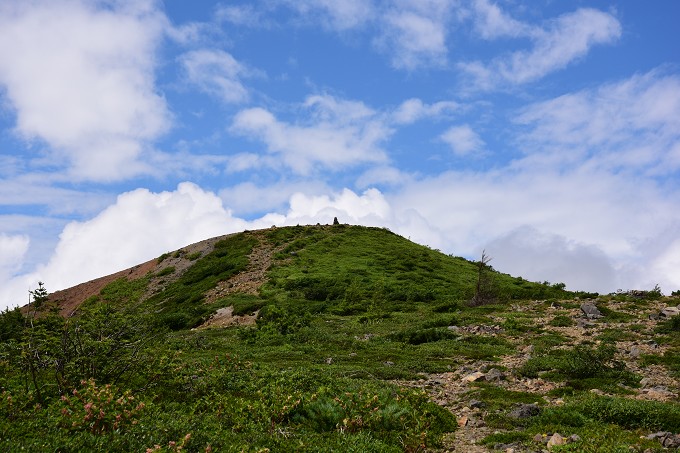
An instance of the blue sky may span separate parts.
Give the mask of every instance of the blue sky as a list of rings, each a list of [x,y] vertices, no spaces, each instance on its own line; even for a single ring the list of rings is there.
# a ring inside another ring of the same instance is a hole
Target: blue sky
[[[495,269],[537,281],[565,282],[570,289],[606,292],[660,285],[664,292],[680,289],[680,43],[679,2],[466,0],[265,0],[257,2],[6,0],[0,2],[0,307],[22,304],[40,279],[52,291],[120,270],[202,239],[239,230],[333,221],[386,227],[408,238],[450,254],[476,259],[484,248]]]

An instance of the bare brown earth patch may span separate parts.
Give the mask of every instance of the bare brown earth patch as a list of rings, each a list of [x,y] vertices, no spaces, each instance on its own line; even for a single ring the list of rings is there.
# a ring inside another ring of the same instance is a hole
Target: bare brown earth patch
[[[223,328],[235,326],[249,326],[255,324],[259,310],[249,315],[233,315],[233,306],[223,308],[218,309],[205,323],[198,327],[198,329],[213,328]]]

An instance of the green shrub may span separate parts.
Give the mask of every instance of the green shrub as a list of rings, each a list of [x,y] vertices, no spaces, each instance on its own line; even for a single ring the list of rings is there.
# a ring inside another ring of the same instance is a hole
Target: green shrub
[[[169,275],[175,272],[175,270],[176,270],[174,266],[169,266],[162,269],[162,270],[155,274],[156,277],[160,277],[164,276]]]
[[[558,379],[568,380],[570,385],[580,389],[606,386],[611,389],[617,383],[624,383],[628,385],[637,385],[639,377],[625,369],[625,365],[621,362],[615,360],[614,356],[616,351],[615,347],[603,343],[595,349],[585,345],[578,345],[568,350],[550,350],[545,354],[532,357],[517,371],[520,376],[536,378],[541,372],[549,371],[551,376]]]
[[[566,406],[565,410],[575,410],[586,417],[603,422],[615,424],[625,428],[634,429],[644,429],[654,431],[661,430],[675,432],[680,432],[680,405],[676,403],[667,403],[655,401],[648,401],[611,397],[597,397],[591,396]],[[558,413],[561,409],[555,409]]]
[[[391,335],[390,338],[394,340],[414,345],[416,345],[444,340],[453,339],[457,338],[457,335],[450,330],[445,328],[425,328],[421,329],[417,329],[399,332]]]
[[[680,332],[680,315],[676,315],[662,322],[655,330],[657,333],[672,334],[670,333]]]
[[[573,320],[569,317],[564,315],[558,315],[553,318],[549,323],[550,326],[559,327],[569,327],[574,325],[575,324]]]

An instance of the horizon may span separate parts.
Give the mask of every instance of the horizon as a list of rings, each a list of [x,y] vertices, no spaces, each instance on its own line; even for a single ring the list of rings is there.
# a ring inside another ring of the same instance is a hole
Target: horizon
[[[606,292],[659,287],[665,293],[680,289],[680,61],[679,3],[668,0],[653,3],[585,1],[574,3],[473,0],[313,1],[212,2],[93,0],[42,0],[33,2],[12,1],[0,3],[0,309],[21,305],[40,280],[52,292],[126,269],[192,243],[233,232],[288,225],[339,222],[387,228],[405,238],[448,254],[477,260],[485,249],[497,271],[537,281],[564,282],[569,290]]]

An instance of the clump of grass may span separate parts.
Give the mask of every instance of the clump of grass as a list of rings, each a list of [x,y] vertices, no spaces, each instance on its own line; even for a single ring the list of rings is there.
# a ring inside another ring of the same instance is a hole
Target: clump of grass
[[[549,325],[555,327],[570,327],[574,325],[575,323],[572,318],[564,315],[556,315],[549,323]]]
[[[530,358],[517,372],[521,376],[534,378],[540,375],[547,378],[567,381],[568,385],[576,389],[603,388],[614,391],[619,383],[631,386],[637,386],[639,382],[639,377],[633,373],[625,369],[625,364],[614,359],[616,350],[613,346],[602,343],[597,349],[584,345],[578,345],[571,349],[565,350],[551,350],[544,354]]]
[[[169,266],[162,269],[162,270],[155,274],[155,277],[161,277],[172,274],[173,273],[177,270],[176,269],[174,266]]]

